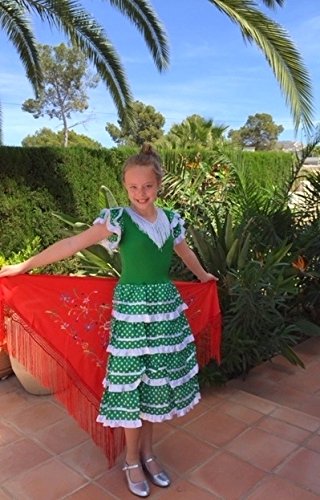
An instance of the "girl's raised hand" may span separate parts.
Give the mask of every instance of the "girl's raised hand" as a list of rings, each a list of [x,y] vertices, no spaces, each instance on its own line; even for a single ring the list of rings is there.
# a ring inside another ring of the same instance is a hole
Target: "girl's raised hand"
[[[6,265],[1,268],[0,271],[0,278],[3,277],[16,276],[14,275],[22,274],[26,272],[24,263],[22,261],[22,263],[10,265]]]

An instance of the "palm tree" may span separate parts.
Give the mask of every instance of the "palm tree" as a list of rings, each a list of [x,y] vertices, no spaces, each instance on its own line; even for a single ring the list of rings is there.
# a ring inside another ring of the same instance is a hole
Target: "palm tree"
[[[312,95],[310,79],[307,71],[297,50],[294,46],[283,27],[278,24],[266,16],[258,9],[254,0],[210,0],[208,1],[229,17],[240,28],[243,38],[250,43],[254,43],[261,49],[269,64],[278,82],[292,113],[296,131],[301,123],[309,133],[313,128],[312,119]],[[277,6],[283,6],[285,0],[261,0],[268,8],[274,8]]]
[[[177,149],[202,148],[200,147],[211,149],[223,142],[223,134],[228,127],[223,125],[215,125],[212,119],[206,119],[199,115],[196,114],[189,116],[179,124],[173,125],[169,131],[159,142],[160,145],[169,149]]]
[[[27,76],[33,87],[36,97],[40,94],[42,86],[42,74],[37,45],[29,19],[30,15],[35,14],[42,20],[64,32],[73,44],[81,48],[88,58],[94,65],[101,79],[106,85],[117,108],[120,118],[126,118],[130,109],[131,94],[127,79],[116,50],[108,39],[103,29],[92,16],[84,10],[76,0],[0,0],[0,25],[14,45],[25,68]],[[109,0],[110,4],[119,9],[138,29],[142,34],[158,69],[162,70],[169,64],[168,47],[165,33],[153,9],[147,0]]]

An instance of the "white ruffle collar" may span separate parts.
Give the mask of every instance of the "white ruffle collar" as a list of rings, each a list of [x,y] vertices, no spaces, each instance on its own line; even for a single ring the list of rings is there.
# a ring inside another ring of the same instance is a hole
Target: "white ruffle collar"
[[[131,207],[126,207],[125,209],[128,214],[133,221],[138,227],[141,231],[148,235],[149,238],[154,242],[156,246],[160,249],[162,248],[169,237],[171,233],[171,229],[169,220],[164,211],[160,208],[156,207],[157,212],[157,216],[155,222],[151,222],[146,219],[133,210]]]

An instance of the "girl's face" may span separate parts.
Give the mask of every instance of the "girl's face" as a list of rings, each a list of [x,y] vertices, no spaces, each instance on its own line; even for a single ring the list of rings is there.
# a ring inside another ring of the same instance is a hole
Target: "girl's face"
[[[154,203],[157,197],[157,193],[160,186],[160,183],[152,167],[150,166],[132,166],[127,169],[124,176],[124,185],[127,191],[132,208],[136,210],[139,213],[147,215],[154,213]]]

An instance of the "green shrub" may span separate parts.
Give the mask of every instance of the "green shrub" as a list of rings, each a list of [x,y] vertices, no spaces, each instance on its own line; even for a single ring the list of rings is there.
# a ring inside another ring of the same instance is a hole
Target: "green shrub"
[[[275,186],[283,185],[290,177],[294,160],[294,154],[287,152],[265,151],[249,152],[243,151],[241,154],[241,159],[246,168],[249,177],[258,181],[262,189],[263,188],[269,188]]]
[[[121,184],[121,166],[129,151],[109,150],[105,149],[95,150],[84,148],[23,148],[1,147],[0,153],[0,251],[6,256],[13,252],[17,252],[22,249],[36,236],[41,237],[41,246],[46,247],[64,235],[63,226],[59,220],[52,217],[52,211],[67,213],[90,223],[95,218],[99,210],[98,195],[98,189],[101,184],[107,184],[115,194],[120,203],[124,203],[126,198]]]

